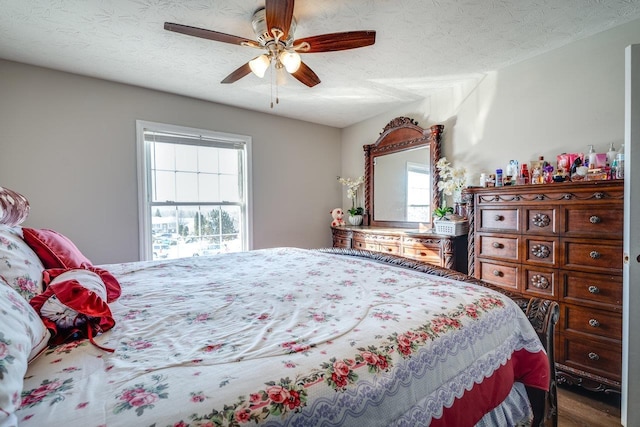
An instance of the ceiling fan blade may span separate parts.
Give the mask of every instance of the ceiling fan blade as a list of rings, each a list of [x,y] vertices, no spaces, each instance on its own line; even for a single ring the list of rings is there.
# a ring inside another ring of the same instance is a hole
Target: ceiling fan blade
[[[227,34],[219,32],[175,23],[165,22],[164,29],[170,31],[215,41],[239,45],[247,45],[255,47],[261,47],[256,41],[237,36]]]
[[[313,87],[321,82],[319,78],[311,68],[310,68],[302,61],[298,70],[292,74],[295,78],[301,82],[309,87]]]
[[[283,34],[281,39],[286,41],[291,24],[293,15],[294,4],[294,0],[266,0],[265,5],[265,11],[267,28],[270,32],[274,28],[279,29]],[[277,35],[273,34],[274,38]]]
[[[233,83],[244,77],[250,73],[251,73],[251,69],[248,62],[247,62],[231,73],[220,83],[225,84]]]
[[[328,34],[313,36],[295,40],[293,44],[295,50],[302,53],[310,53],[336,51],[351,49],[372,45],[375,43],[376,31],[352,31],[350,32],[332,33]]]

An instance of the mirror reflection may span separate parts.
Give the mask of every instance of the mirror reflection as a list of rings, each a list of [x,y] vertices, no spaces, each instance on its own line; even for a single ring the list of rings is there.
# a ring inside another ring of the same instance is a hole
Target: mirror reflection
[[[374,183],[373,188],[375,201],[373,219],[379,221],[429,222],[431,218],[431,203],[430,150],[428,146],[374,157]]]

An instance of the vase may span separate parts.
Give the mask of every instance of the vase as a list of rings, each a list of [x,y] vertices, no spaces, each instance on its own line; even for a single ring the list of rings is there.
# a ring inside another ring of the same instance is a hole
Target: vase
[[[350,224],[356,226],[361,225],[363,220],[363,216],[361,215],[349,215],[348,220]]]
[[[458,189],[454,191],[453,196],[454,210],[454,214],[459,215],[463,217],[466,217],[466,205],[462,200],[462,189]]]

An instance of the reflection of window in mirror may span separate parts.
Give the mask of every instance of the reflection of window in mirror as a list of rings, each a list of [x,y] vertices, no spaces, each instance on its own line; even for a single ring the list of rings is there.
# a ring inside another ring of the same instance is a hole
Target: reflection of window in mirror
[[[406,167],[407,197],[406,207],[407,216],[406,221],[419,222],[429,222],[431,193],[428,165],[419,163],[407,162]]]

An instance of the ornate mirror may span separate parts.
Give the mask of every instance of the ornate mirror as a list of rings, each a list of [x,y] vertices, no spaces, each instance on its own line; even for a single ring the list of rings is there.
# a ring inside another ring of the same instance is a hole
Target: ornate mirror
[[[392,120],[383,130],[375,143],[364,146],[365,158],[365,214],[368,225],[377,226],[419,228],[420,224],[432,224],[432,210],[440,204],[440,194],[437,188],[438,174],[435,166],[440,157],[440,140],[444,125],[434,125],[427,129],[420,128],[417,122],[407,117],[399,117]]]

